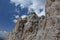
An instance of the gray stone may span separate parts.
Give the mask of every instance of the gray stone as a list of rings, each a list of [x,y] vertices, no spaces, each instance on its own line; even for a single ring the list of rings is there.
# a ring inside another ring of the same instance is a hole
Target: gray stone
[[[9,34],[8,38],[5,40],[60,40],[60,0],[46,0],[46,15],[44,16],[38,17],[33,11],[32,14],[24,19],[22,19],[18,20],[18,23],[17,21],[16,26],[13,31],[13,32]]]

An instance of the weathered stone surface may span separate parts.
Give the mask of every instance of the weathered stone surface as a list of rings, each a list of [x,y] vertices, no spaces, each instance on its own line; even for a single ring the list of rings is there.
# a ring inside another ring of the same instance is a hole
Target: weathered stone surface
[[[60,40],[60,0],[46,0],[46,16],[44,16],[38,17],[34,12],[29,16],[24,19],[20,18],[17,23],[15,28],[14,28],[13,32],[9,34],[9,36],[7,40]]]
[[[46,36],[45,40],[60,40],[60,35],[59,37],[60,33],[60,25],[59,27],[60,23],[60,0],[49,0],[53,3],[50,3],[51,5],[46,7],[46,15],[47,19],[45,20],[47,20],[46,24],[46,28],[44,29],[48,30],[46,34]],[[49,2],[48,0],[47,3],[49,3]],[[48,5],[50,4],[45,4]],[[59,36],[58,34],[59,32]]]

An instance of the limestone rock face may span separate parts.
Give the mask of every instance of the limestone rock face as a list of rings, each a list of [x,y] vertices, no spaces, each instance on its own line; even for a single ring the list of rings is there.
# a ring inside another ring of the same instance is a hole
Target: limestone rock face
[[[24,19],[20,18],[19,17],[17,24],[16,22],[16,27],[14,29],[9,35],[7,39],[8,40],[60,40],[60,0],[46,0],[46,16],[44,16],[38,17],[34,12],[29,16]]]
[[[47,6],[46,6],[46,27],[45,28],[46,31],[47,31],[45,40],[60,40],[60,0],[50,0],[50,2],[48,0],[46,0],[47,1],[47,4],[46,4]],[[47,30],[48,30],[48,31]]]

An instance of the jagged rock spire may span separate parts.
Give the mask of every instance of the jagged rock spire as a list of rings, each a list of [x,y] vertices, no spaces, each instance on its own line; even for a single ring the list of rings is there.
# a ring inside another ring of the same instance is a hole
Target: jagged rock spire
[[[31,12],[30,17],[34,19],[38,17],[36,13],[35,12]]]

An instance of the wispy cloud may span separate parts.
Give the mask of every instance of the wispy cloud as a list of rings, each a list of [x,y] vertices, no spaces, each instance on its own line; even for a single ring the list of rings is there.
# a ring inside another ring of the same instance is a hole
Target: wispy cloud
[[[19,6],[23,9],[24,8],[28,8],[29,11],[28,12],[34,11],[34,13],[35,11],[38,16],[44,15],[45,15],[45,1],[47,0],[11,0],[11,3],[15,3],[15,6],[21,5]],[[42,13],[41,11],[40,13],[40,9],[43,9]],[[40,14],[41,14],[42,15],[40,15]]]
[[[14,23],[16,23],[18,18],[19,18],[19,15],[13,15],[12,19],[10,20],[13,20]]]
[[[36,13],[40,18],[41,15],[45,15],[45,1],[47,0],[9,0],[11,1],[9,2],[13,4],[14,3],[16,7],[19,5],[20,5],[21,9],[26,8],[28,9],[28,13],[32,12],[32,11]],[[15,23],[17,22],[17,18],[19,18],[19,15],[15,15],[14,17],[16,18],[12,21]],[[28,15],[23,15],[20,17],[24,18]],[[19,13],[20,11],[16,9],[15,12]]]
[[[21,18],[23,18],[27,17],[27,15],[22,15]]]
[[[0,31],[0,37],[3,38],[6,36],[7,36],[8,32],[6,31]]]
[[[15,15],[16,20],[18,17],[19,19],[19,15]]]
[[[20,11],[21,10],[16,9],[15,8],[15,13],[16,11],[19,15]]]
[[[13,22],[16,23],[18,18],[19,18],[19,15],[15,15],[15,20],[14,18]],[[26,15],[22,15],[21,17],[22,19],[28,16]]]
[[[17,19],[14,19],[13,22],[16,23],[17,21]]]

